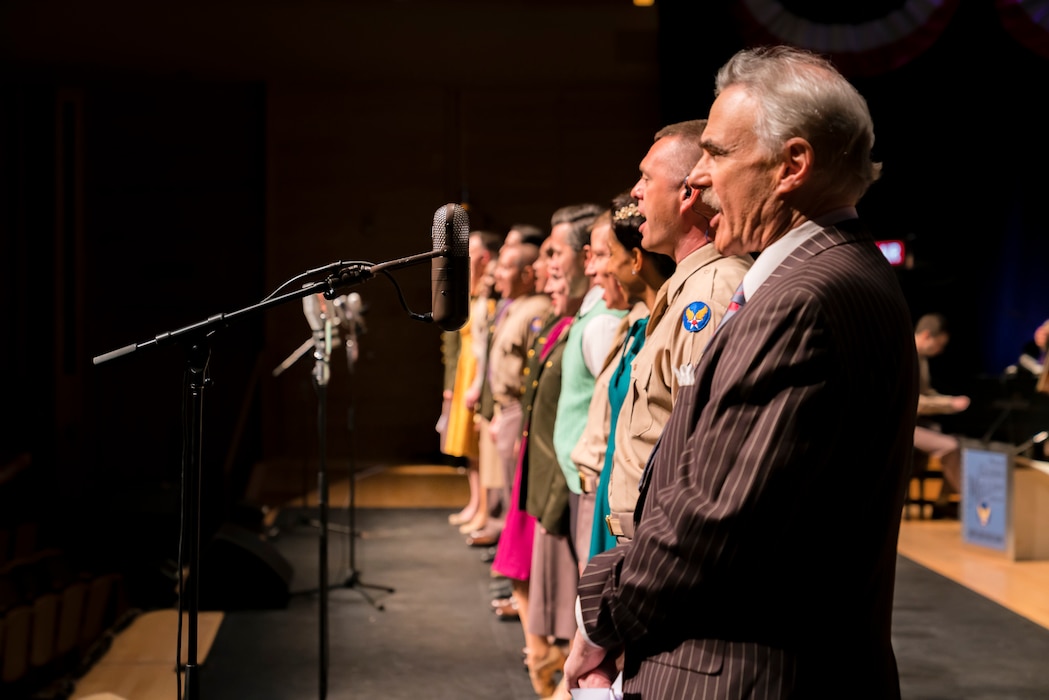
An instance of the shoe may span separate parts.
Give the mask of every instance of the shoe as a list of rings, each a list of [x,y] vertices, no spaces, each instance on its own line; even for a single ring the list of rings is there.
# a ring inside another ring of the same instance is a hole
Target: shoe
[[[469,534],[484,528],[487,522],[487,516],[481,513],[480,518],[477,514],[470,520],[465,522],[459,526],[459,532],[462,534]]]
[[[558,645],[552,644],[542,658],[531,658],[528,663],[530,680],[537,695],[543,698],[553,695],[557,688],[557,683],[554,682],[554,676],[563,670],[565,659],[564,653]]]
[[[500,620],[507,621],[515,621],[519,620],[519,613],[516,604],[512,599],[505,605],[495,608],[494,613]]]
[[[489,594],[492,599],[498,599],[502,598],[509,599],[513,592],[513,585],[507,578],[502,578],[497,580],[492,581],[489,586]]]
[[[478,530],[471,533],[466,539],[466,545],[473,547],[487,547],[497,544],[500,535],[494,533],[490,533]]]
[[[449,524],[455,526],[461,526],[471,521],[475,514],[473,511],[468,512],[464,511],[460,511],[460,512],[449,515],[448,520]]]
[[[491,605],[493,609],[497,609],[512,603],[512,598],[508,596],[509,597],[496,598],[491,601]]]
[[[493,546],[490,546],[483,552],[480,558],[482,563],[490,564],[494,561],[496,554],[497,548]]]

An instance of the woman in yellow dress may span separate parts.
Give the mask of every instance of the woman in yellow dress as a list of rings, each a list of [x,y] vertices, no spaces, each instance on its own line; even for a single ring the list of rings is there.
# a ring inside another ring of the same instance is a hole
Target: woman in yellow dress
[[[458,331],[460,340],[454,385],[452,389],[443,449],[445,454],[465,459],[471,499],[460,511],[449,516],[449,524],[464,526],[469,525],[485,508],[484,492],[481,487],[478,467],[479,437],[474,419],[476,406],[486,366],[488,320],[495,301],[492,296],[490,268],[498,251],[499,239],[495,234],[474,230],[469,237],[470,271],[470,315],[465,325]]]

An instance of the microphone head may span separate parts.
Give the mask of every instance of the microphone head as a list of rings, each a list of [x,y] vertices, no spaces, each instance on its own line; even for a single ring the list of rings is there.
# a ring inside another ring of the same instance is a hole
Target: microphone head
[[[468,213],[459,204],[449,203],[439,208],[434,215],[432,229],[432,236],[433,250],[447,253],[444,257],[469,257],[469,231],[470,227]]]
[[[352,292],[349,294],[338,297],[333,300],[333,309],[340,326],[354,330],[359,327],[364,331],[363,306],[360,294],[356,292]]]
[[[312,330],[316,332],[324,330],[325,312],[325,301],[321,294],[311,294],[303,297],[303,311]]]
[[[352,292],[347,296],[346,305],[349,311],[353,316],[358,317],[363,313],[363,309],[362,300],[360,294],[356,292]]]
[[[459,205],[450,203],[435,211],[432,230],[433,250],[441,255],[432,259],[432,291],[431,320],[446,331],[459,330],[469,318],[469,218],[465,210]]]

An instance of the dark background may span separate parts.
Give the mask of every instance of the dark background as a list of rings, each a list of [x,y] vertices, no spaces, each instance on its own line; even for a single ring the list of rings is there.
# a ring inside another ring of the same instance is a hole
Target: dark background
[[[707,114],[716,67],[741,46],[761,40],[733,2],[665,2],[639,9],[622,0],[479,1],[139,3],[8,0],[0,6],[0,306],[5,327],[0,358],[6,377],[1,462],[29,453],[33,466],[14,480],[31,489],[5,489],[8,508],[55,510],[65,534],[112,553],[164,559],[176,543],[184,433],[182,400],[185,347],[148,347],[96,367],[93,357],[209,318],[251,307],[290,278],[335,260],[380,261],[428,251],[433,211],[446,202],[467,202],[473,225],[503,231],[519,221],[545,225],[555,207],[584,200],[605,201],[632,184],[653,132],[666,123]],[[1045,109],[1049,50],[1038,32],[1023,41],[1003,22],[1000,1],[941,2],[939,25],[875,55],[839,57],[872,109],[884,175],[859,206],[879,237],[905,240],[911,261],[898,271],[914,315],[941,310],[952,324],[952,343],[932,367],[936,388],[977,397],[972,409],[952,427],[978,436],[1000,410],[992,403],[1000,375],[1049,312]],[[310,335],[298,301],[242,317],[213,336],[203,423],[203,512],[205,535],[242,500],[264,500],[268,484],[304,490],[317,463],[317,405],[307,356],[278,378],[271,371]],[[387,280],[376,279],[358,288],[369,312],[354,373],[335,354],[327,404],[328,452],[334,466],[436,460],[442,370],[438,329],[409,320]],[[797,0],[781,5],[818,21],[868,23],[911,3],[868,1],[835,9]],[[395,273],[413,312],[429,309],[429,273],[427,265]]]

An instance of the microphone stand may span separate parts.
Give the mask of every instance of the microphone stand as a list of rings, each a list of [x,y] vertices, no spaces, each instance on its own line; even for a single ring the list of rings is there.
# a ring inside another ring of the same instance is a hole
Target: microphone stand
[[[331,320],[325,320],[323,333],[325,338],[316,342],[313,382],[316,390],[318,402],[317,418],[318,426],[318,512],[320,523],[319,550],[319,615],[319,696],[321,700],[326,699],[327,687],[329,647],[327,606],[328,600],[328,493],[326,448],[327,442],[326,419],[327,389],[330,372]]]
[[[183,700],[197,700],[200,696],[198,653],[198,631],[200,564],[200,503],[202,424],[204,389],[210,382],[206,372],[211,350],[207,338],[237,320],[275,306],[319,292],[329,299],[338,295],[338,289],[362,283],[372,278],[375,273],[408,266],[437,257],[446,257],[450,252],[445,248],[374,265],[363,263],[349,264],[322,280],[281,295],[271,296],[261,302],[230,313],[220,313],[184,327],[162,333],[147,341],[131,344],[94,357],[93,364],[98,365],[149,347],[157,347],[180,343],[188,348],[184,379],[183,424],[185,428],[182,466],[183,500],[180,540],[185,546],[185,561],[179,561],[180,587],[178,618],[179,622],[178,639],[181,640],[182,603],[186,602],[188,640],[187,649],[185,695],[180,694]],[[432,321],[432,316],[409,313],[414,320]],[[187,582],[181,581],[182,571],[188,565],[192,574]],[[333,269],[343,266],[341,262],[328,267]],[[325,650],[322,654],[322,669],[325,663]]]
[[[350,455],[348,471],[349,481],[348,526],[348,571],[340,587],[355,589],[367,602],[381,612],[385,609],[382,603],[378,603],[362,589],[372,589],[394,594],[395,589],[389,586],[365,583],[360,578],[360,573],[356,566],[356,550],[355,541],[358,535],[355,524],[356,508],[356,471],[354,429],[355,425],[355,407],[351,392],[351,404],[348,412],[347,421]],[[350,343],[356,344],[355,332],[350,339],[343,340],[347,348],[347,360],[349,371],[353,373],[353,361]]]

